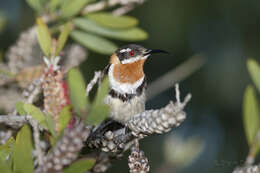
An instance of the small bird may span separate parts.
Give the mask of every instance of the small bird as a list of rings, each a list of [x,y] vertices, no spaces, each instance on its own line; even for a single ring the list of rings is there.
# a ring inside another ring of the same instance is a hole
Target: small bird
[[[104,136],[106,132],[111,131],[115,131],[122,128],[126,127],[126,123],[134,116],[139,113],[145,111],[145,106],[146,98],[145,94],[146,86],[146,80],[145,75],[143,69],[145,62],[151,54],[156,53],[167,53],[166,51],[158,50],[153,50],[147,49],[139,45],[133,44],[129,44],[118,49],[110,58],[109,64],[105,68],[103,73],[107,75],[109,79],[110,89],[108,94],[105,99],[105,103],[109,105],[110,109],[110,113],[108,118],[102,123],[98,126],[93,129],[89,137],[87,142],[90,147],[96,146],[98,144],[105,138]],[[125,131],[129,130],[127,127]]]
[[[108,95],[105,99],[105,103],[110,106],[110,113],[109,118],[119,123],[124,124],[129,120],[135,115],[144,111],[145,111],[145,107],[146,97],[145,93],[146,87],[146,80],[145,75],[143,69],[145,62],[151,54],[156,53],[167,53],[166,51],[158,50],[154,50],[147,49],[139,45],[133,44],[129,44],[118,49],[110,58],[110,62],[105,71],[109,78],[110,90]]]

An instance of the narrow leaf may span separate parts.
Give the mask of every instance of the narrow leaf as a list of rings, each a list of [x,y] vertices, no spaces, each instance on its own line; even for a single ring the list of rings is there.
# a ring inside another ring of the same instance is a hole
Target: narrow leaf
[[[55,123],[52,117],[53,116],[51,116],[47,114],[46,117],[46,121],[49,132],[51,133],[54,138],[58,137],[57,136],[56,132]]]
[[[60,4],[61,4],[62,0],[51,0],[50,3],[50,7],[51,11],[53,11],[54,12]]]
[[[113,29],[105,28],[88,19],[82,18],[77,18],[71,21],[78,27],[88,32],[89,32],[116,39],[120,40],[131,41],[138,41],[147,39],[148,36],[146,32],[141,29],[137,27],[133,27],[128,29]]]
[[[78,14],[85,5],[92,1],[93,0],[66,0],[63,4],[61,8],[61,16],[64,17],[71,17]]]
[[[259,104],[257,100],[256,95],[254,88],[250,85],[249,85],[246,90],[245,92],[243,104],[243,119],[245,131],[247,139],[249,146],[253,145],[256,135],[257,131],[260,130],[260,125]]]
[[[51,52],[52,41],[51,40],[51,36],[47,26],[40,18],[37,18],[36,23],[37,21],[37,35],[38,41],[42,50],[45,55],[45,56],[49,57]]]
[[[7,165],[4,161],[0,161],[0,172],[3,173],[12,173],[12,171],[10,167],[9,168],[8,163]]]
[[[32,152],[33,148],[32,143],[32,137],[31,130],[28,125],[24,125],[18,133],[16,139],[16,143],[14,146],[13,158],[14,162],[14,173],[33,173],[33,163]]]
[[[58,131],[60,132],[64,130],[64,128],[66,128],[69,122],[72,115],[71,114],[71,106],[67,106],[63,108],[59,115],[58,124]]]
[[[6,144],[0,146],[0,162],[2,161],[6,161],[6,160],[9,154],[10,155],[11,153],[11,149],[12,151],[13,146],[15,143],[15,141],[13,137],[11,137],[6,143]]]
[[[252,79],[258,90],[260,93],[260,65],[253,59],[249,59],[247,62],[247,66]]]
[[[111,13],[99,12],[97,13],[91,13],[87,15],[88,18],[105,27],[107,27],[117,29],[124,29],[136,26],[138,24],[138,20],[136,18],[129,16],[116,16]]]
[[[68,36],[70,32],[70,24],[71,23],[67,22],[64,27],[62,31],[59,36],[56,50],[55,55],[56,56],[58,55],[63,48],[67,40]]]
[[[88,124],[97,125],[101,123],[101,122],[105,120],[105,119],[109,113],[109,106],[103,102],[108,93],[109,89],[109,80],[107,76],[103,81],[98,89],[97,93],[94,99],[93,103],[91,107],[87,118],[86,121]]]
[[[86,123],[93,125],[95,125],[95,126],[99,124],[106,119],[106,118],[109,113],[109,106],[106,104],[101,104],[97,105],[92,105],[92,106],[89,112],[88,116],[86,120]]]
[[[87,111],[87,101],[85,91],[85,87],[86,89],[85,83],[83,77],[80,72],[79,69],[73,68],[68,72],[68,74],[67,79],[68,83],[70,100],[76,113],[81,116],[84,116]]]
[[[65,168],[63,172],[66,173],[83,173],[89,170],[94,166],[95,162],[95,160],[93,159],[82,159],[80,160],[79,160],[73,163],[67,168]]]
[[[80,31],[76,30],[76,31],[71,32],[71,37],[76,41],[90,49],[94,51],[102,54],[111,55],[117,48],[117,46],[112,42],[101,37],[87,33]]]
[[[32,9],[33,8],[35,11],[40,11],[42,7],[41,8],[41,4],[40,0],[26,0],[26,1],[29,5]]]
[[[103,104],[104,102],[104,100],[108,93],[109,89],[109,80],[107,76],[102,82],[99,88],[98,89],[98,90],[93,103],[94,105]]]
[[[45,128],[47,128],[46,120],[45,116],[41,111],[41,110],[34,106],[34,105],[26,103],[25,102],[23,107],[27,114],[29,114],[34,119],[42,126]]]

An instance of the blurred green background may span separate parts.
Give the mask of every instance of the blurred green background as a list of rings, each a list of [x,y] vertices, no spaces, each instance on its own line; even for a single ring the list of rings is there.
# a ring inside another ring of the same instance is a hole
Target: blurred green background
[[[145,70],[149,83],[188,59],[195,54],[202,53],[206,58],[206,62],[203,67],[180,83],[180,87],[183,95],[191,92],[193,97],[187,108],[187,118],[180,127],[165,135],[149,137],[142,142],[142,147],[150,162],[152,173],[195,172],[205,173],[209,172],[222,173],[229,172],[244,162],[248,151],[242,120],[242,101],[245,88],[250,81],[249,75],[246,66],[247,57],[253,57],[259,61],[260,51],[258,47],[260,43],[260,1],[254,0],[218,0],[214,1],[198,0],[165,0],[161,1],[155,0],[149,0],[129,13],[139,19],[141,28],[145,29],[149,34],[149,39],[141,43],[144,47],[161,49],[169,51],[171,55],[155,55],[145,64]],[[0,15],[4,15],[9,23],[0,33],[0,49],[4,51],[15,42],[20,32],[33,25],[35,20],[35,14],[23,0],[0,0]],[[95,70],[103,69],[110,57],[90,52],[89,58],[80,66],[87,80],[91,78]],[[147,108],[158,108],[168,103],[174,96],[173,87],[147,102]],[[117,161],[109,172],[128,172],[127,161],[125,157],[122,161]],[[116,42],[122,46],[126,42]]]

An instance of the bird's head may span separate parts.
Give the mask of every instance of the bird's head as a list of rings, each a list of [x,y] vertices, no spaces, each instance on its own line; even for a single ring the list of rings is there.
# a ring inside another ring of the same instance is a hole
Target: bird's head
[[[167,53],[167,52],[160,50],[151,49],[147,49],[142,46],[134,44],[128,44],[130,45],[126,45],[120,48],[111,56],[110,61],[111,64],[128,64],[135,63],[141,60],[145,61],[151,54],[156,53]]]
[[[166,53],[165,51],[157,50],[153,50],[147,49],[139,45],[134,44],[130,44],[120,48],[111,56],[110,61],[110,65],[108,71],[110,82],[111,87],[116,90],[122,93],[135,93],[135,90],[143,83],[145,75],[144,76],[143,67],[144,63],[147,59],[152,53],[162,52]]]

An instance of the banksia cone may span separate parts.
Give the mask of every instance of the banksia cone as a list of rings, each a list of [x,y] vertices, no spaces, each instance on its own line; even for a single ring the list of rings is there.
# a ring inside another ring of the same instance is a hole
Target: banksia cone
[[[65,129],[63,137],[57,142],[53,149],[48,155],[44,157],[44,164],[40,166],[36,169],[35,173],[41,173],[62,172],[62,168],[66,165],[70,164],[78,157],[78,153],[82,148],[84,146],[84,142],[87,138],[91,129],[90,128],[85,126],[86,125],[82,122],[79,122],[73,129],[67,128]]]
[[[132,131],[133,135],[141,138],[148,135],[156,133],[159,134],[166,132],[167,132],[172,129],[171,128],[179,126],[181,122],[183,122],[186,117],[186,113],[180,109],[177,105],[172,102],[171,101],[168,105],[163,108],[159,110],[149,110],[137,115],[130,120],[127,124],[127,125]]]

